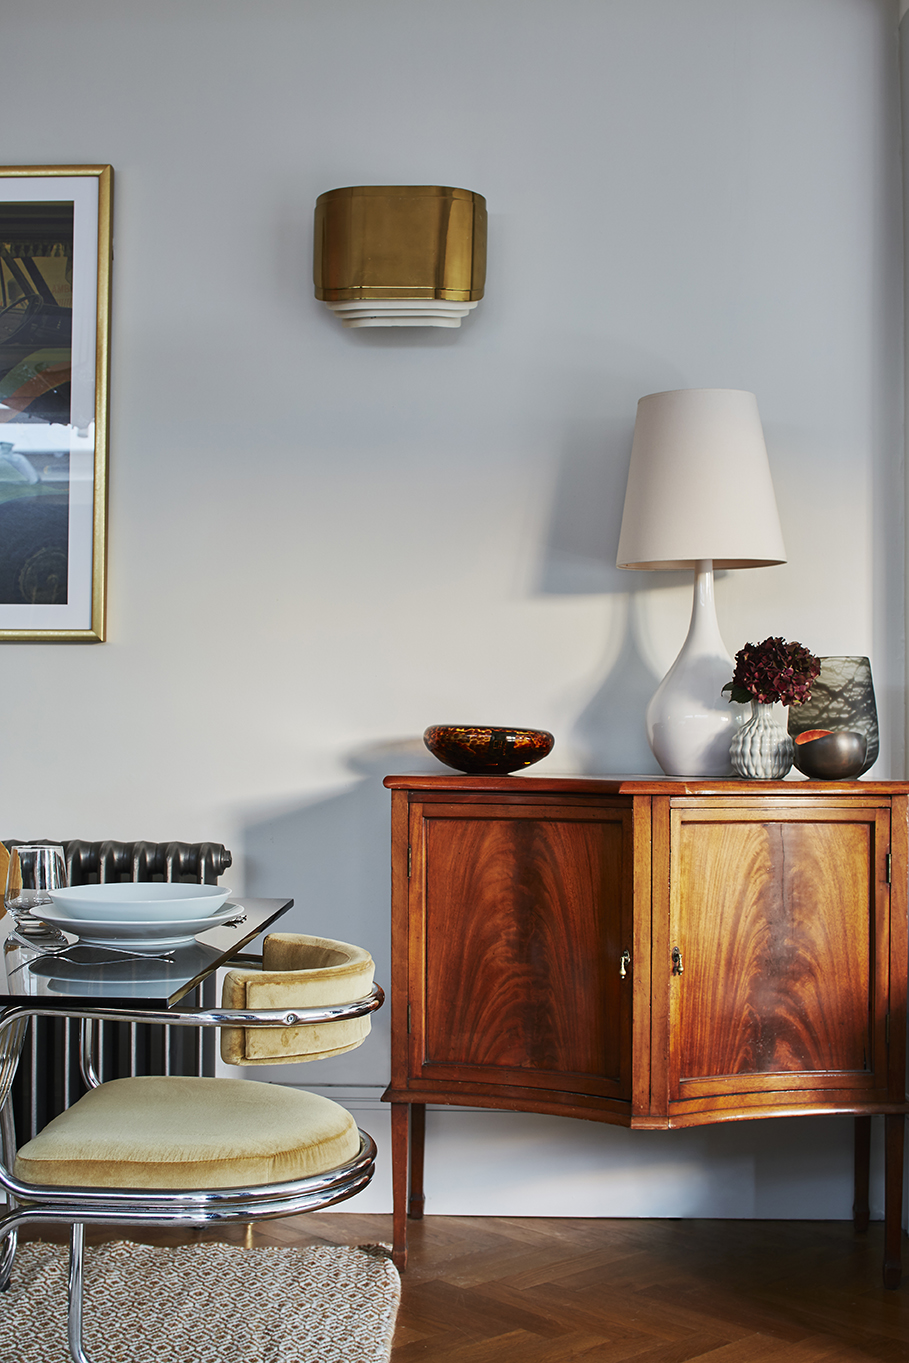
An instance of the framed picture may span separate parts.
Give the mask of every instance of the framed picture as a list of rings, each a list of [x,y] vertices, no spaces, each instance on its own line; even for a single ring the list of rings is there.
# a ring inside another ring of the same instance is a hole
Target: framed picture
[[[0,640],[101,641],[105,638],[107,443],[112,170],[109,166],[0,167]]]

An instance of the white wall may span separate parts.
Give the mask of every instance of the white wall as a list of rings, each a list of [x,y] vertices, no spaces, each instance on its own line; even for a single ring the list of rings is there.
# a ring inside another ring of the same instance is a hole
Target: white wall
[[[427,723],[460,720],[542,725],[558,737],[546,770],[654,771],[642,732],[643,706],[686,631],[691,586],[684,576],[620,573],[613,566],[636,401],[645,392],[684,386],[748,387],[759,397],[789,555],[785,567],[723,575],[717,601],[728,647],[777,632],[822,652],[871,654],[883,725],[879,776],[903,774],[902,329],[896,3],[875,0],[262,0],[39,0],[4,12],[3,148],[8,163],[111,162],[116,172],[110,512],[110,642],[102,646],[7,645],[2,830],[9,835],[221,839],[235,851],[234,888],[297,896],[294,925],[367,942],[388,974],[387,771],[430,764],[418,742]],[[561,1119],[451,1113],[431,1117],[428,1209],[474,1211],[497,1208],[582,1214],[613,1209],[619,1179],[625,1215],[653,1213],[654,1166],[672,1169],[664,1213],[848,1215],[848,1123],[815,1122],[810,1135],[826,1149],[821,1185],[794,1180],[805,1138],[782,1123],[640,1137]],[[311,295],[311,215],[317,193],[345,184],[433,182],[485,193],[490,211],[488,296],[459,332],[346,332]],[[386,1021],[371,1044],[310,1082],[357,1084],[368,1108],[387,1074]],[[384,1181],[368,1206],[388,1203]]]

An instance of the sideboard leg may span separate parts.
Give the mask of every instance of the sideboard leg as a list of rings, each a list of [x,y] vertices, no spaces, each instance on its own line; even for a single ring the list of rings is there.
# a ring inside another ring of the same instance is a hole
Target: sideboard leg
[[[885,1245],[883,1269],[884,1288],[894,1289],[899,1287],[901,1279],[901,1254],[905,1115],[897,1113],[885,1115]]]
[[[425,1104],[411,1104],[410,1153],[410,1192],[408,1206],[408,1214],[411,1219],[422,1220],[425,1202],[424,1187],[425,1109]]]
[[[393,1187],[393,1263],[403,1273],[407,1260],[407,1220],[406,1216],[407,1202],[410,1131],[410,1104],[392,1102],[391,1108],[392,1177]]]
[[[853,1212],[854,1230],[859,1233],[867,1232],[870,1218],[869,1195],[870,1177],[871,1115],[855,1116],[854,1149],[854,1197]]]

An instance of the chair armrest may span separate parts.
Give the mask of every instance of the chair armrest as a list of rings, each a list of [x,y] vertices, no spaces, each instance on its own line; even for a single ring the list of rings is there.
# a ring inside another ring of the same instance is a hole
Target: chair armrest
[[[285,1028],[304,1024],[316,1025],[363,1017],[377,1010],[384,1004],[384,990],[374,984],[369,994],[359,1000],[313,1008],[261,1010],[192,1009],[179,1011],[92,1007],[48,1007],[35,1000],[6,1008],[0,1017],[0,1109],[6,1101],[15,1071],[24,1032],[22,1024],[32,1017],[75,1017],[83,1023],[80,1050],[80,1069],[88,1088],[98,1087],[101,1082],[95,1063],[94,1049],[95,1029],[91,1024],[102,1021],[162,1024],[169,1026],[268,1028]]]
[[[87,1020],[165,1024],[169,1026],[260,1027],[285,1027],[305,1024],[314,1025],[362,1017],[383,1006],[385,995],[380,985],[374,985],[368,996],[355,1001],[305,1009],[249,1010],[199,1009],[179,1010],[153,1010],[75,1006],[42,1006],[41,1000],[27,1001],[6,1008],[0,1018],[0,1047],[5,1033],[17,1020],[33,1016],[56,1017],[75,1017]]]

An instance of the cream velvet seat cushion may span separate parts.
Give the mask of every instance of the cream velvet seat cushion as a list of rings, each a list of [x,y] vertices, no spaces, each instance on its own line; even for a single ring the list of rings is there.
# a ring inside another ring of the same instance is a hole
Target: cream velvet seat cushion
[[[14,1171],[21,1180],[40,1185],[164,1189],[244,1187],[294,1180],[330,1170],[356,1157],[359,1147],[359,1135],[353,1117],[336,1103],[309,1092],[246,1080],[153,1076],[112,1080],[87,1093],[20,1149]]]
[[[262,969],[230,970],[225,978],[222,993],[223,1009],[273,1009],[314,1007],[351,1002],[367,996],[373,984],[374,964],[368,951],[348,943],[306,935],[273,933],[264,939]],[[370,1031],[370,1015],[363,1018],[288,1028],[224,1028],[221,1032],[221,1054],[224,1061],[236,1065],[274,1064],[315,1060],[341,1054],[360,1046]]]

